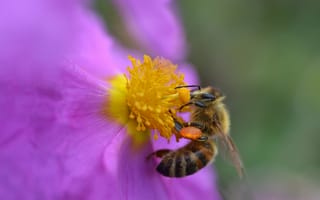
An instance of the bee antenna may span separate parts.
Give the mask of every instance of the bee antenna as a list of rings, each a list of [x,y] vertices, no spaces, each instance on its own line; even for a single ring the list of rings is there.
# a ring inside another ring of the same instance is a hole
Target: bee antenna
[[[183,86],[179,86],[175,87],[175,89],[184,88],[193,87],[199,89],[197,90],[201,90],[201,86],[199,85],[181,85]]]

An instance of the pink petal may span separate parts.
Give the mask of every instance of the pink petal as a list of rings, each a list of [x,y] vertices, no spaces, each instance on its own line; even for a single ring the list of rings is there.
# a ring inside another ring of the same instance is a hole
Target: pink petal
[[[212,166],[208,166],[193,175],[181,179],[163,178],[165,183],[170,186],[171,191],[170,195],[170,199],[184,199],[186,200],[191,199],[189,200],[196,199],[204,199],[221,200],[220,195],[218,192],[217,187],[215,184],[215,178],[213,174]]]
[[[178,69],[181,73],[185,74],[185,80],[187,84],[192,85],[199,85],[200,83],[199,77],[197,72],[195,68],[191,65],[187,63],[182,63],[177,66],[179,66]]]
[[[40,1],[32,0],[27,3],[11,1],[1,3],[0,9],[2,17],[0,21],[1,38],[0,55],[0,63],[1,67],[0,76],[0,122],[1,126],[0,143],[0,193],[1,199],[78,199],[109,195],[110,191],[104,189],[111,184],[112,177],[103,165],[103,150],[111,141],[115,134],[119,133],[119,126],[109,122],[97,112],[105,100],[105,87],[101,87],[103,80],[97,80],[117,72],[117,64],[125,61],[115,59],[111,56],[105,59],[104,54],[118,56],[116,51],[109,49],[115,47],[111,39],[106,36],[101,26],[91,14],[80,5],[71,3],[63,3],[59,1]],[[106,66],[106,70],[101,70],[102,66]],[[68,70],[73,67],[80,70]]]
[[[180,60],[184,58],[186,54],[186,44],[184,35],[179,18],[174,12],[175,11],[172,0],[155,0],[151,1],[147,0],[114,0],[115,3],[119,8],[124,17],[124,18],[127,23],[128,28],[138,42],[138,43],[142,45],[144,51],[149,52],[154,56],[161,56],[173,60]]]
[[[142,149],[135,151],[132,150],[131,138],[127,136],[122,143],[120,148],[117,175],[119,178],[119,184],[120,192],[119,190],[120,199],[137,199],[141,200],[152,199],[156,200],[167,199],[168,195],[167,185],[163,183],[159,175],[155,173],[154,165],[154,161],[146,159],[147,155],[153,150],[149,144]]]

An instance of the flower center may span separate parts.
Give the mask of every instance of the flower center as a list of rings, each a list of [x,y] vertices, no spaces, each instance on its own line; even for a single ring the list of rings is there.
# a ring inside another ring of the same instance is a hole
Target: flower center
[[[173,134],[175,125],[174,120],[177,118],[176,113],[179,107],[190,101],[190,93],[188,89],[184,88],[175,88],[178,86],[186,85],[184,81],[184,74],[180,74],[176,73],[177,66],[172,64],[169,60],[158,58],[152,59],[145,54],[143,62],[132,57],[129,57],[133,66],[127,68],[129,75],[121,75],[114,78],[111,82],[110,98],[109,99],[108,109],[111,116],[121,123],[126,125],[131,124],[136,127],[133,129],[129,127],[129,131],[136,133],[129,133],[134,136],[143,132],[150,132],[150,130],[156,130],[155,137],[159,135],[169,140]],[[134,121],[134,123],[128,123],[128,121]]]

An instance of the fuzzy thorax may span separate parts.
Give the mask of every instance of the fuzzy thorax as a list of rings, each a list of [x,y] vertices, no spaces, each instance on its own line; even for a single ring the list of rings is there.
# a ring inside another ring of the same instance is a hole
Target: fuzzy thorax
[[[190,93],[188,89],[175,87],[185,85],[184,78],[184,74],[178,73],[176,71],[177,66],[172,64],[169,60],[158,58],[152,59],[145,54],[143,62],[130,56],[129,58],[133,66],[127,68],[128,74],[118,75],[111,80],[111,88],[109,92],[110,95],[107,106],[108,113],[118,122],[128,127],[128,131],[134,138],[134,140],[139,141],[149,136],[151,130],[155,130],[155,138],[159,135],[169,140],[173,134],[174,130],[174,121],[178,108],[186,103],[190,101]]]

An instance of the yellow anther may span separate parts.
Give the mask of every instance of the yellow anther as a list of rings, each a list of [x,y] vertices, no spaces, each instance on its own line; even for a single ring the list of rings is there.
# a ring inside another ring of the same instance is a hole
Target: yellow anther
[[[133,113],[131,112],[129,116],[129,118],[134,119],[135,117]]]
[[[185,104],[189,102],[190,100],[190,90],[186,88],[177,88],[180,100]]]
[[[143,105],[142,108],[143,111],[146,111],[147,109],[147,105]]]
[[[152,59],[148,56],[144,56],[143,62],[130,56],[129,58],[133,66],[127,68],[129,74],[118,76],[111,81],[110,98],[110,104],[107,106],[111,108],[109,114],[115,118],[121,123],[125,123],[129,120],[135,123],[129,123],[129,130],[134,132],[136,129],[139,133],[130,133],[133,137],[139,134],[140,142],[142,131],[144,135],[147,131],[156,130],[155,139],[159,135],[169,140],[172,135],[174,130],[174,120],[176,117],[176,110],[190,100],[190,93],[188,89],[184,88],[175,88],[179,86],[186,85],[184,81],[184,75],[176,73],[176,65],[174,65],[169,61],[162,58],[158,58]]]
[[[158,134],[154,134],[154,136],[153,136],[155,140],[158,140],[159,137]]]

